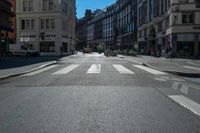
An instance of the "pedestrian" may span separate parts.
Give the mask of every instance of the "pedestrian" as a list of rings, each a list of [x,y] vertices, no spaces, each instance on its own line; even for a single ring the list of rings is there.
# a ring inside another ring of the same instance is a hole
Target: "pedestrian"
[[[61,56],[60,54],[61,58],[63,55],[63,46],[61,46],[60,48],[60,52]]]

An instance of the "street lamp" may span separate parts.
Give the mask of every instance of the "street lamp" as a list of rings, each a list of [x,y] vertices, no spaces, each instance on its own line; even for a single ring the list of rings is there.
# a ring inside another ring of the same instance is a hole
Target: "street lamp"
[[[41,32],[40,35],[40,37],[42,41],[42,45],[44,45],[45,33],[46,32]],[[41,45],[40,48],[41,50]]]

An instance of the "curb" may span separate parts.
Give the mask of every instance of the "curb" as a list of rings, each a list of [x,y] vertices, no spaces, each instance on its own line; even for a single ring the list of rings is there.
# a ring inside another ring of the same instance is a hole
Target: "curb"
[[[200,77],[200,73],[188,73],[176,71],[168,71],[154,67],[152,66],[147,63],[142,63],[142,65],[147,67],[161,71],[168,73],[175,74],[173,75],[188,77],[195,78],[199,78]]]
[[[32,72],[39,70],[52,65],[57,64],[57,61],[52,61],[52,62],[42,65],[38,67],[37,68],[22,72],[13,74],[6,75],[4,76],[0,76],[0,80],[6,79],[9,78],[18,76],[26,74]]]

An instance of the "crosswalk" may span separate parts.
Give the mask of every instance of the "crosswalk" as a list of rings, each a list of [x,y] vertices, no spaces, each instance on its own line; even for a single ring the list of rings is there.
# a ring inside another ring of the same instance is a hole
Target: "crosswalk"
[[[101,73],[101,65],[99,64],[95,64],[91,65],[92,66],[88,69],[87,73],[90,74],[97,74]]]
[[[135,74],[135,73],[123,66],[118,64],[114,64],[113,66],[119,73],[124,74]]]
[[[53,74],[53,75],[57,75],[66,74],[72,71],[80,65],[73,64],[60,70],[54,73]]]
[[[110,64],[112,68],[114,71],[120,73],[118,74],[129,75],[133,75],[140,72],[137,71],[139,70],[141,70],[150,74],[156,75],[156,76],[160,75],[164,75],[168,74],[157,70],[140,65],[132,65],[132,66],[128,68],[120,64]],[[49,70],[52,70],[51,73],[52,71],[51,75],[65,75],[71,72],[76,70],[76,69],[82,65],[79,64],[71,64],[67,66],[58,70],[53,70],[57,67],[61,67],[58,65],[53,65],[27,74],[21,75],[24,76],[32,76],[37,75],[41,73],[45,72]],[[87,69],[85,73],[88,74],[100,74],[102,73],[102,69],[106,69],[108,68],[104,65],[98,64],[91,64]],[[133,71],[133,67],[135,69],[136,71]]]

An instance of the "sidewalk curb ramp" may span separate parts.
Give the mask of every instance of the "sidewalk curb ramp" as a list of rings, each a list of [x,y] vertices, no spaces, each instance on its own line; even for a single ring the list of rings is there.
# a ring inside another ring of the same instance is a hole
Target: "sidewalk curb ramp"
[[[174,70],[168,71],[155,67],[152,66],[147,63],[142,63],[142,65],[147,67],[161,71],[168,73],[170,73],[174,75],[188,77],[195,78],[199,78],[200,77],[200,73],[188,73],[177,71],[172,71]]]
[[[12,74],[1,76],[0,75],[0,80],[7,79],[8,78],[15,77],[29,73],[39,70],[52,65],[57,64],[57,61],[52,61],[50,62],[45,64],[33,69],[18,73]]]

